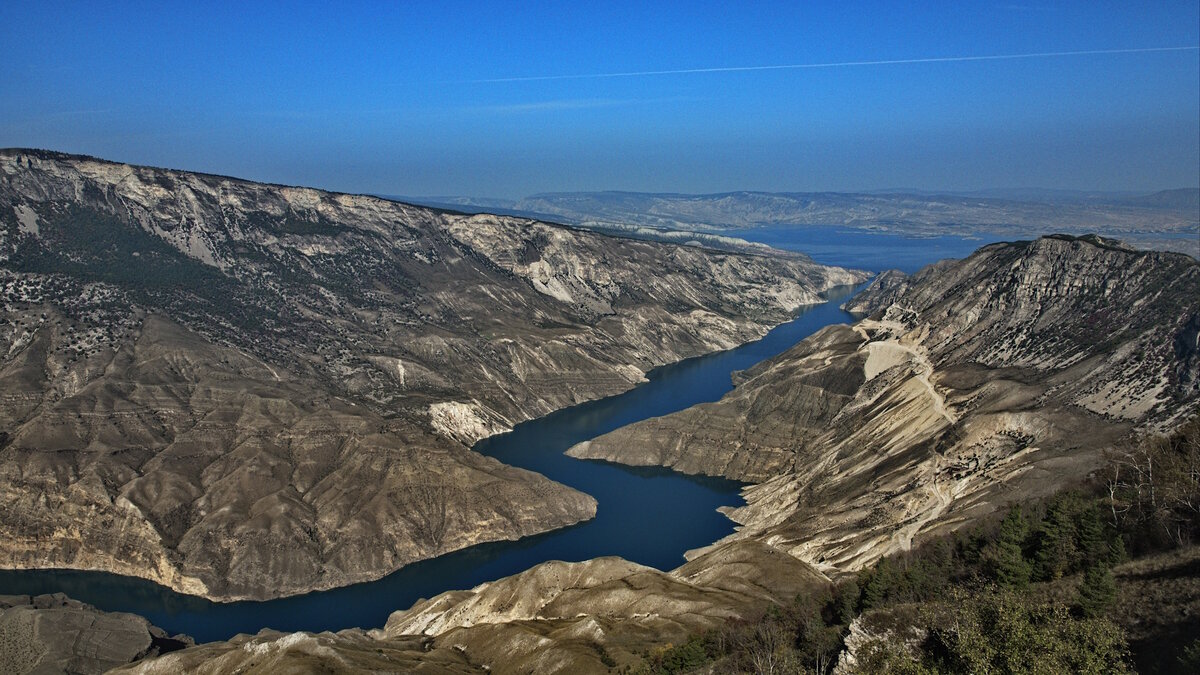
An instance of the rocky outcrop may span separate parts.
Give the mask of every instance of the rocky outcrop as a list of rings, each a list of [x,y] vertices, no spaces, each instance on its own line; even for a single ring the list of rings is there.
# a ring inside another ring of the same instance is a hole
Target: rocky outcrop
[[[680,246],[623,240],[524,219],[452,214],[380,199],[119,164],[54,152],[0,150],[0,566],[96,569],[135,575],[213,599],[270,598],[378,578],[410,562],[486,541],[513,539],[588,519],[596,508],[591,497],[473,453],[466,447],[480,438],[558,408],[629,389],[652,367],[753,340],[831,287],[864,279],[861,273],[820,266],[800,258],[738,255]]]
[[[573,447],[566,453],[577,458],[599,459],[643,466],[667,466],[684,473],[718,475],[749,482],[760,482],[791,470],[796,463],[797,449],[813,443],[864,382],[862,365],[854,356],[854,347],[843,343],[848,329],[844,327],[820,332],[806,342],[821,351],[819,370],[809,359],[782,359],[770,379],[757,378],[755,368],[737,376],[747,381],[719,402],[698,405],[672,415],[644,420]]]
[[[1200,265],[1185,255],[1138,252],[1099,238],[1048,237],[1036,241],[986,246],[965,261],[933,265],[910,279],[888,274],[846,306],[870,317],[853,326],[829,326],[787,352],[740,375],[741,384],[720,401],[626,427],[570,449],[573,456],[727,476],[759,483],[745,490],[746,505],[727,514],[742,526],[729,539],[764,541],[831,574],[856,570],[891,552],[909,548],[915,539],[959,527],[1014,501],[1037,499],[1082,479],[1102,464],[1104,451],[1137,432],[1166,430],[1194,413],[1200,392],[1195,382],[1194,322],[1200,314]]]
[[[877,275],[868,287],[842,304],[842,309],[852,314],[857,318],[862,318],[876,310],[885,308],[899,299],[908,287],[911,280],[909,276],[898,270],[887,270]],[[933,270],[953,266],[957,261],[945,260],[933,264],[929,269]]]
[[[465,591],[445,593],[391,616],[381,635],[441,635],[457,629],[480,625],[539,619],[568,619],[585,616],[609,621],[651,616],[667,631],[666,623],[715,625],[754,605],[793,596],[798,591],[826,584],[828,580],[805,565],[753,542],[739,542],[669,573],[613,557],[598,558],[578,563],[546,562],[521,573]]]
[[[911,657],[916,665],[920,646],[929,638],[929,631],[920,625],[917,608],[910,606],[900,606],[892,608],[864,613],[853,620],[847,628],[847,633],[844,638],[844,647],[838,656],[831,675],[865,675],[875,670],[864,667],[862,661],[868,660],[874,650],[888,649]]]
[[[16,675],[65,673],[84,675],[103,673],[114,667],[181,649],[192,643],[186,636],[169,636],[142,618],[132,614],[103,612],[59,594],[34,596],[0,596],[0,664],[5,672]]]
[[[578,563],[547,562],[515,575],[468,590],[445,593],[393,615],[384,629],[320,634],[266,632],[193,648],[119,671],[144,674],[164,672],[279,672],[287,669],[336,672],[373,671],[526,673],[535,672],[607,673],[611,668],[640,663],[640,652],[674,641],[680,643],[696,632],[721,626],[730,619],[754,614],[769,604],[828,587],[828,580],[800,561],[758,543],[739,541],[669,573],[615,558],[601,558]]]

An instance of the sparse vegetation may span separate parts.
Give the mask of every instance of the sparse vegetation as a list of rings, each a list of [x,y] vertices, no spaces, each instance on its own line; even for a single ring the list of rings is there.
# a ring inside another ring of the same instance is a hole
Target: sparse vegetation
[[[1114,452],[1104,475],[1105,503],[1114,523],[1120,528],[1132,554],[1200,542],[1200,415],[1170,436],[1152,438],[1138,444]]]
[[[860,651],[857,672],[930,673],[1113,673],[1128,672],[1129,667],[1123,632],[1112,622],[1105,619],[1077,619],[1061,604],[1038,602],[1016,591],[1000,590],[960,596],[952,595],[947,601],[927,606],[918,611],[916,624],[908,626],[909,634],[920,636],[912,641],[898,640],[889,635],[867,642]]]
[[[1200,538],[1200,524],[1194,507],[1200,500],[1200,420],[1196,418],[1169,437],[1152,437],[1114,457],[1102,481],[1086,489],[1065,491],[1041,504],[1011,506],[999,521],[927,542],[910,552],[881,558],[874,566],[838,584],[827,596],[803,596],[784,606],[773,607],[756,620],[740,622],[647,655],[641,673],[684,673],[710,666],[719,672],[830,673],[856,618],[861,634],[856,640],[857,672],[928,673],[983,672],[1128,672],[1132,666],[1124,632],[1110,612],[1119,590],[1111,568],[1132,553],[1142,555],[1190,544]],[[1200,641],[1187,646],[1175,657],[1180,665],[1200,662]]]

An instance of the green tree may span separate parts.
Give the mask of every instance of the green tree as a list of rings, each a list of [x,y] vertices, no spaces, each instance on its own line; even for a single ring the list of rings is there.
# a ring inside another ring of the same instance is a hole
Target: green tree
[[[1047,512],[1038,529],[1036,550],[1034,556],[1035,563],[1034,570],[1037,578],[1041,580],[1052,580],[1060,578],[1069,573],[1079,555],[1076,543],[1077,535],[1074,515],[1077,510],[1078,500],[1069,495],[1064,495],[1055,499],[1050,505]]]
[[[899,574],[894,562],[888,556],[879,560],[868,575],[866,582],[863,586],[861,605],[864,611],[873,607],[881,606],[894,592]]]
[[[847,625],[852,622],[857,614],[857,608],[861,595],[861,591],[857,582],[853,579],[840,585],[836,590],[831,612],[835,623],[841,625]]]
[[[1102,616],[1115,600],[1116,596],[1116,585],[1110,569],[1106,564],[1097,564],[1089,565],[1084,574],[1079,589],[1077,604],[1083,616],[1088,617]]]
[[[677,673],[689,672],[701,667],[712,660],[706,645],[706,637],[694,634],[683,645],[668,644],[648,654],[642,664],[635,672],[641,675],[672,675]],[[613,660],[602,646],[596,645],[602,661],[606,666],[613,667],[605,659]]]
[[[1019,589],[1026,587],[1030,580],[1031,569],[1029,563],[1025,560],[1022,548],[1024,542],[1028,535],[1028,525],[1019,507],[1012,506],[1000,525],[998,535],[990,556],[990,565],[994,578],[1002,587]]]
[[[1106,523],[1104,514],[1097,502],[1093,502],[1078,513],[1076,528],[1077,532],[1077,548],[1079,552],[1079,564],[1085,569],[1089,566],[1099,564],[1114,565],[1122,561],[1125,556],[1124,545],[1115,530]]]
[[[1176,658],[1183,669],[1181,672],[1200,672],[1200,639],[1196,639],[1182,650],[1181,654]]]
[[[809,596],[802,601],[797,603],[794,609],[794,617],[797,633],[796,645],[798,658],[805,667],[811,667],[816,673],[823,673],[830,667],[842,643],[840,627],[836,625],[830,626],[824,620],[821,609],[828,602],[823,602],[813,596]],[[833,601],[826,596],[826,601]]]
[[[885,673],[889,675],[939,675],[941,671],[937,667],[927,665],[900,636],[890,635],[868,641],[856,654],[856,664],[850,672],[863,675]]]

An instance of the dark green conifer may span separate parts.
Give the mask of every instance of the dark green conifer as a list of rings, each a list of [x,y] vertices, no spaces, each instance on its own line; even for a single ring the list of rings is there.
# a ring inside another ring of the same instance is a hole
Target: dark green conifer
[[[1037,537],[1037,545],[1034,557],[1036,578],[1043,580],[1052,580],[1060,578],[1070,572],[1079,555],[1076,543],[1077,535],[1074,516],[1075,500],[1062,496],[1052,502],[1038,530]]]
[[[852,579],[838,587],[833,608],[833,615],[836,623],[842,625],[849,625],[857,615],[857,607],[860,599],[861,593],[858,583]]]
[[[1077,567],[1084,569],[1091,565],[1102,564],[1111,566],[1121,561],[1124,556],[1124,547],[1119,537],[1105,521],[1103,514],[1097,505],[1093,503],[1081,511],[1077,519],[1077,545],[1079,556]]]
[[[992,567],[995,579],[1001,586],[1011,588],[1024,588],[1030,581],[1031,570],[1029,562],[1025,560],[1022,547],[1028,533],[1027,523],[1019,507],[1013,506],[1001,523],[997,541],[992,556]]]
[[[1083,617],[1091,618],[1103,615],[1116,599],[1116,584],[1109,567],[1104,564],[1095,564],[1087,567],[1080,585],[1077,603]]]
[[[863,590],[861,606],[864,611],[874,607],[881,606],[893,591],[897,574],[894,561],[886,557],[879,560],[872,572]]]

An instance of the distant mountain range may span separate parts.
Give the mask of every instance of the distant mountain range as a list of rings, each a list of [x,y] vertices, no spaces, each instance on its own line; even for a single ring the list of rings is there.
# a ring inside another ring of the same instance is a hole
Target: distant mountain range
[[[1200,208],[1200,188],[1182,188],[1162,190],[1150,193],[1135,191],[1091,191],[1026,187],[1022,188],[994,188],[969,191],[950,191],[915,188],[892,188],[854,192],[785,192],[739,191],[705,194],[671,193],[647,193],[615,191],[540,193],[521,199],[459,196],[410,196],[380,195],[388,198],[419,204],[454,209],[478,209],[523,210],[526,203],[532,200],[555,200],[586,195],[631,195],[671,199],[722,198],[734,195],[776,195],[799,198],[831,194],[906,197],[912,196],[959,199],[985,199],[1053,204],[1058,203],[1091,203],[1173,210],[1193,213]]]
[[[471,213],[488,212],[551,220],[605,231],[676,231],[720,233],[758,228],[833,225],[913,236],[955,235],[972,236],[987,234],[1003,238],[1030,238],[1056,232],[1075,234],[1093,233],[1120,238],[1139,247],[1175,250],[1200,256],[1200,188],[1167,190],[1150,194],[1064,191],[1024,188],[952,194],[911,190],[873,193],[776,193],[747,191],[696,195],[669,193],[606,192],[546,193],[515,200],[458,197],[402,198],[412,202]]]

